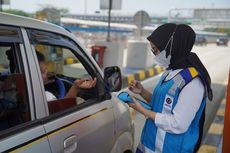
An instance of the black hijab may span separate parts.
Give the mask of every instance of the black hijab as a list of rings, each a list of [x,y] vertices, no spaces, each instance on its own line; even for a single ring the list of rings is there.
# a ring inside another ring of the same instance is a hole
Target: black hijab
[[[195,42],[195,39],[196,35],[192,28],[188,25],[182,24],[177,25],[172,23],[167,23],[160,26],[155,30],[153,32],[147,39],[151,42],[161,51],[166,50],[166,55],[167,57],[170,53],[170,47],[172,42],[171,57],[169,68],[174,70],[177,69],[182,69],[190,67],[195,67],[201,74],[202,79],[204,82],[207,88],[208,96],[209,100],[212,100],[213,96],[211,86],[211,80],[207,70],[206,69],[197,55],[191,51]],[[167,48],[165,50],[165,48],[167,44]]]

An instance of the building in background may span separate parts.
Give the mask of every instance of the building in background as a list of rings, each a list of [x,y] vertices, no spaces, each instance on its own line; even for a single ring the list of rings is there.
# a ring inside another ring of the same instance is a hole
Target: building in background
[[[228,9],[194,9],[193,25],[194,24],[201,24],[207,27],[218,28],[230,28],[230,8],[226,8]]]

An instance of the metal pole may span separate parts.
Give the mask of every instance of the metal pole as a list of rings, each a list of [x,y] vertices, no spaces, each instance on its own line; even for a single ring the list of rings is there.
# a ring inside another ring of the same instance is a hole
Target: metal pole
[[[0,10],[2,13],[2,10],[3,0],[0,0]]]
[[[143,29],[144,25],[143,27],[144,23],[144,20],[143,22],[144,17],[144,13],[142,11],[141,16],[141,22],[140,35],[140,40],[142,37],[143,33]]]
[[[111,16],[112,2],[112,0],[109,0],[109,6],[108,19],[108,26],[107,37],[107,41],[110,42],[110,30]]]
[[[171,19],[171,14],[174,9],[170,9],[169,12],[168,19],[168,23],[172,22]]]
[[[85,0],[85,15],[87,15],[87,0]]]

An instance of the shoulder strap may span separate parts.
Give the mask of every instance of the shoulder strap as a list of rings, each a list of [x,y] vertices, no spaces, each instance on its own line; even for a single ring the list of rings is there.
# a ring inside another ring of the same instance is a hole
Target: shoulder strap
[[[162,78],[165,78],[169,73],[170,72],[166,70],[162,75]]]
[[[177,88],[181,89],[180,90],[193,79],[198,76],[199,76],[199,74],[197,70],[193,67],[189,67],[189,68],[184,69],[177,74],[172,80],[174,81],[174,85],[170,88],[169,93],[173,95],[175,94]]]
[[[180,74],[184,80],[185,82],[185,84],[187,84],[193,79],[199,75],[198,71],[193,67],[188,67],[190,68],[187,68],[181,71]]]
[[[165,71],[162,75],[159,82],[160,82],[160,84],[164,81],[162,80],[166,80],[165,79],[169,73],[169,71]]]

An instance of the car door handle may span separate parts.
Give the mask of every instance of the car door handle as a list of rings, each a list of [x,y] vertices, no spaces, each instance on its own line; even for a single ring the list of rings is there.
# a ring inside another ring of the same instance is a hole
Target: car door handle
[[[77,137],[74,135],[73,135],[69,137],[64,140],[64,153],[70,153],[74,152],[77,148]]]

